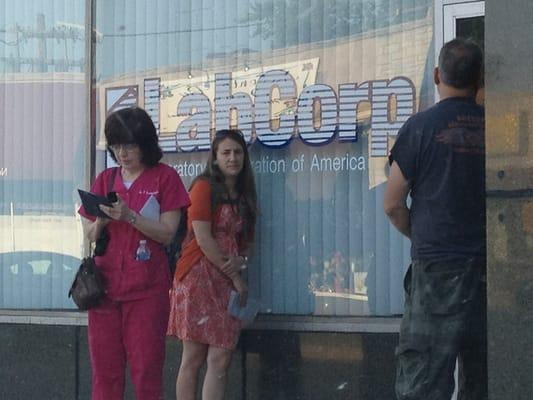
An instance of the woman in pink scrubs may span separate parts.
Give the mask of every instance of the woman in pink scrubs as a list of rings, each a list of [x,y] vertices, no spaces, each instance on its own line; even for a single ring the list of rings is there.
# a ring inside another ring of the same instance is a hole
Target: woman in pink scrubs
[[[104,196],[110,191],[116,192],[117,200],[112,207],[99,206],[110,218],[94,217],[87,214],[83,207],[78,211],[84,218],[84,229],[87,239],[93,243],[106,229],[109,238],[105,253],[95,258],[96,263],[105,276],[107,296],[99,306],[89,311],[88,339],[92,369],[92,400],[122,400],[124,395],[125,371],[128,364],[137,400],[162,400],[162,375],[165,352],[165,335],[168,322],[170,277],[168,261],[164,246],[172,240],[180,219],[180,209],[189,205],[189,198],[178,174],[173,168],[159,162],[162,156],[155,127],[147,113],[139,108],[129,108],[116,111],[108,117],[105,124],[105,133],[109,154],[119,164],[118,168],[108,168],[98,175],[91,188],[92,193]]]

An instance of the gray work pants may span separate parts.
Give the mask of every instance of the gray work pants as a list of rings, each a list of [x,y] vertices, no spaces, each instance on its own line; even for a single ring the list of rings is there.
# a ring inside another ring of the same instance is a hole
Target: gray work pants
[[[486,261],[480,258],[456,261],[441,261],[417,260],[410,266],[404,281],[406,299],[404,315],[402,320],[399,345],[396,352],[397,360],[396,393],[399,400],[449,400],[454,390],[454,370],[457,359],[459,366],[459,377],[458,400],[487,400],[486,327]]]

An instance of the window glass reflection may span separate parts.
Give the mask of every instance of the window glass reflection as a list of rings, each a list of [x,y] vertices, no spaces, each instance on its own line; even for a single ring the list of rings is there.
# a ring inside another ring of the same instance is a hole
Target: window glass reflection
[[[82,249],[80,224],[74,213],[78,201],[75,189],[86,185],[86,142],[85,31],[85,0],[10,2],[2,0],[0,4],[0,136],[0,239],[0,308],[73,308],[73,304],[67,297],[68,289],[78,265]]]

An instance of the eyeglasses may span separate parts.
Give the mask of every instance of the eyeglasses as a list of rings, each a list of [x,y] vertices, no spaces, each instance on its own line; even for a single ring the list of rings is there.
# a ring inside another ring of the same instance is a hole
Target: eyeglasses
[[[126,152],[131,152],[137,149],[138,147],[139,146],[135,143],[125,143],[127,144],[122,144],[110,145],[109,148],[115,153],[117,153],[123,150]]]

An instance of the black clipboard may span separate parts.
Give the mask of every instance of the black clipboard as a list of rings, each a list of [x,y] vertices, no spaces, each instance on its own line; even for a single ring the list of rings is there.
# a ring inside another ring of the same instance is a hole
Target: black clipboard
[[[86,212],[90,215],[98,217],[111,218],[99,208],[100,204],[107,206],[112,207],[113,205],[106,197],[97,195],[80,189],[77,189],[84,208]]]

